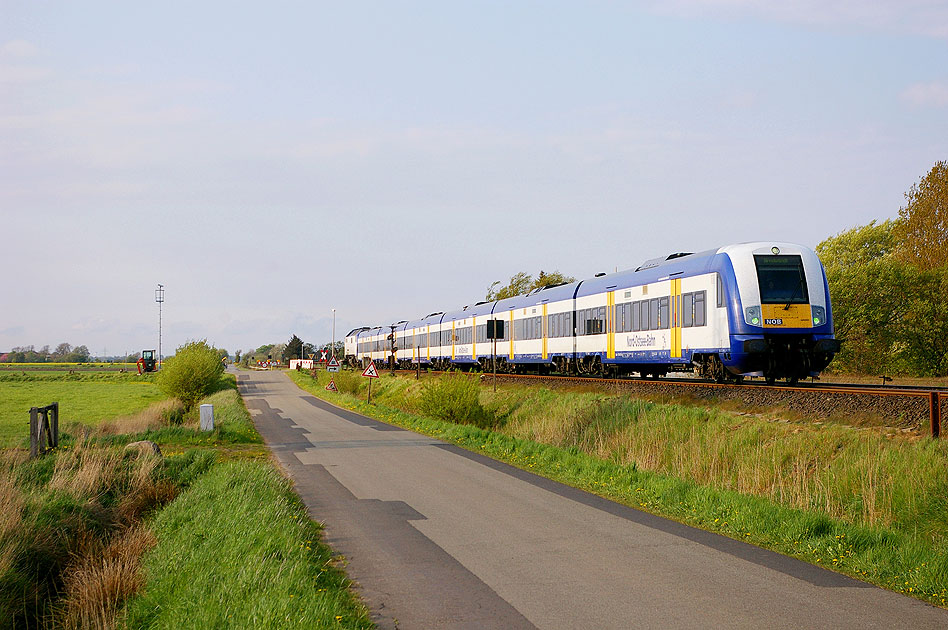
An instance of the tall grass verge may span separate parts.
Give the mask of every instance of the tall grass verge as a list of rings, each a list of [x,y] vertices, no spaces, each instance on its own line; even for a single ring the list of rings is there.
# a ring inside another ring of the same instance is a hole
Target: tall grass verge
[[[663,404],[598,393],[556,392],[536,387],[502,386],[495,395],[483,387],[479,399],[497,419],[499,430],[489,431],[415,414],[419,387],[412,377],[386,378],[376,405],[313,387],[305,375],[289,375],[315,395],[360,413],[449,441],[543,475],[644,510],[774,549],[944,606],[948,596],[948,444],[935,440],[892,439],[881,431],[743,415],[697,405]]]
[[[452,423],[469,424],[483,428],[488,428],[496,425],[496,418],[484,408],[480,401],[480,387],[476,378],[455,371],[441,378],[428,380],[421,393],[419,404],[420,411],[429,416]]]
[[[16,452],[4,451],[0,464],[0,498],[4,508],[0,543],[0,617],[16,627],[36,627],[43,625],[70,624],[76,610],[96,610],[111,614],[135,583],[130,574],[134,560],[123,542],[146,514],[175,498],[176,487],[160,476],[159,469],[165,465],[158,457],[96,446],[86,440],[71,447],[63,448],[43,458],[28,461]],[[132,547],[142,549],[142,543]]]
[[[127,624],[131,627],[168,628],[195,627],[229,627],[372,628],[368,614],[349,591],[345,575],[335,568],[330,550],[319,543],[320,532],[286,482],[270,466],[248,462],[226,462],[215,467],[154,519],[153,526],[159,544],[145,556],[147,579],[146,590],[127,605]]]

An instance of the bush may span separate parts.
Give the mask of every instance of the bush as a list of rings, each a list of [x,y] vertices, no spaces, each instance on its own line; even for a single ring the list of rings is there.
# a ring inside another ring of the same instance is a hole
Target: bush
[[[338,391],[358,397],[363,392],[366,387],[365,378],[358,372],[346,370],[335,373],[332,376]]]
[[[156,379],[156,383],[163,392],[180,400],[189,411],[201,398],[214,392],[219,386],[224,366],[217,351],[210,347],[205,340],[188,342],[177,350],[175,356],[165,361]]]
[[[477,379],[454,372],[448,375],[428,382],[421,393],[420,408],[423,413],[432,417],[457,424],[469,424],[482,428],[491,428],[496,424],[495,417],[482,406],[479,400],[479,385]]]

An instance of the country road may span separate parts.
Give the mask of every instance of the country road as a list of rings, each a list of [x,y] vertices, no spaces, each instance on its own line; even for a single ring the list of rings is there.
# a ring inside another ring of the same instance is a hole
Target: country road
[[[321,401],[299,389],[280,372],[238,372],[239,388],[266,443],[291,478],[313,517],[325,523],[326,542],[349,561],[346,569],[381,628],[562,629],[595,628],[936,628],[948,628],[947,611],[772,552],[631,509],[428,437],[377,422]]]

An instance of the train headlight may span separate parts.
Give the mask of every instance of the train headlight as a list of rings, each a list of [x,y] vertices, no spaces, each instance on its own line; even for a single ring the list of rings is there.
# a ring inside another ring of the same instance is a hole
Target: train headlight
[[[745,321],[750,324],[757,326],[761,324],[761,306],[753,306],[745,308]]]
[[[774,255],[778,255],[780,251],[778,247],[774,246],[771,250]]]
[[[816,306],[811,306],[812,317],[812,321],[814,326],[820,326],[826,323],[825,307]]]

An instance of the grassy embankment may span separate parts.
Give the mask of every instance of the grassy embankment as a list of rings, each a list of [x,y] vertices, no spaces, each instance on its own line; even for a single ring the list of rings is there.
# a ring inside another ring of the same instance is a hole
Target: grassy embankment
[[[238,627],[371,627],[367,614],[348,589],[345,575],[334,567],[330,550],[319,542],[320,531],[288,485],[265,459],[266,451],[236,390],[233,377],[224,377],[219,390],[203,401],[215,404],[215,431],[199,432],[195,410],[186,414],[176,402],[163,399],[127,416],[111,417],[117,409],[143,407],[141,388],[154,387],[120,379],[60,374],[60,379],[0,380],[0,400],[15,386],[29,383],[39,400],[30,400],[27,407],[60,399],[66,420],[59,450],[29,462],[23,447],[0,450],[0,616],[17,626],[110,627],[125,618],[129,627],[233,626]],[[72,422],[62,392],[74,394],[89,407],[82,423]],[[143,438],[160,443],[164,457],[124,449],[122,445]],[[100,390],[71,391],[73,385],[94,385],[101,380],[114,386],[105,398]],[[10,425],[8,411],[2,412],[0,421]]]
[[[463,376],[444,380],[425,375],[419,384],[412,376],[384,377],[373,386],[373,406],[365,404],[365,382],[356,372],[335,375],[340,395],[325,391],[328,375],[320,374],[317,382],[306,373],[290,372],[291,377],[305,389],[322,398],[373,417],[450,441],[531,471],[644,510],[779,551],[944,606],[948,597],[948,445],[943,441],[892,437],[880,429],[851,427],[802,420],[786,421],[767,411],[750,415],[722,410],[693,401],[646,402],[629,396],[577,391],[553,391],[537,386],[504,385],[495,394]]]

